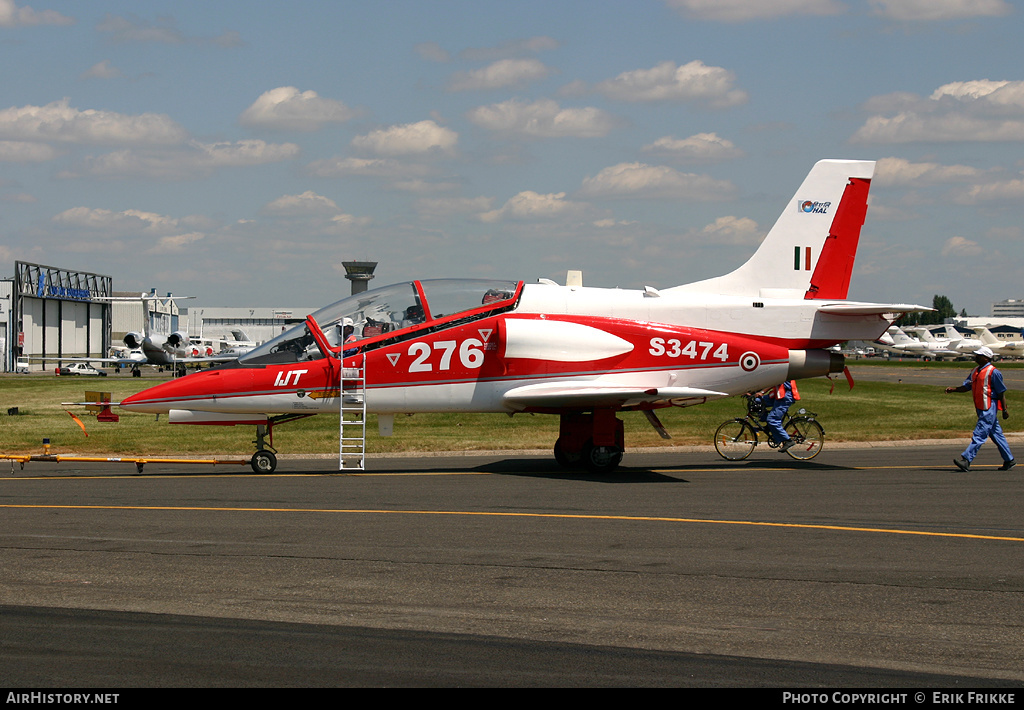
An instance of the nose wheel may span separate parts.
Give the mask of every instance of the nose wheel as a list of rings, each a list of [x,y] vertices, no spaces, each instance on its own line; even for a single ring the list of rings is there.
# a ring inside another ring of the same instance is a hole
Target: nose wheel
[[[277,464],[276,450],[273,446],[273,426],[313,416],[312,414],[285,414],[268,418],[266,425],[260,424],[256,425],[256,439],[252,442],[256,447],[256,451],[250,459],[250,465],[253,471],[258,474],[271,474],[276,470]]]
[[[277,463],[277,459],[275,454],[269,450],[262,449],[255,452],[250,460],[250,464],[253,471],[258,474],[268,474],[273,473],[276,469]]]
[[[267,445],[266,440],[271,434],[272,430],[269,426],[257,425],[256,432],[256,438],[253,442],[257,449],[250,459],[250,465],[253,471],[258,474],[268,474],[272,473],[276,470],[277,462],[277,458],[273,449]]]

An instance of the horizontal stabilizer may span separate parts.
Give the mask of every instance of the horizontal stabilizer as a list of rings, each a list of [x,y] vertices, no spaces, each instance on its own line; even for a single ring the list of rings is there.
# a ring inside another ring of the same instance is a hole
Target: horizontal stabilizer
[[[504,404],[518,411],[527,408],[551,408],[612,407],[679,399],[728,396],[727,393],[688,387],[655,387],[647,388],[581,381],[531,385],[512,389],[504,395]]]
[[[837,302],[833,303],[827,303],[817,306],[818,312],[834,315],[862,316],[867,315],[881,315],[891,313],[905,313],[934,311],[935,309],[918,305],[904,304],[888,304],[853,302]]]

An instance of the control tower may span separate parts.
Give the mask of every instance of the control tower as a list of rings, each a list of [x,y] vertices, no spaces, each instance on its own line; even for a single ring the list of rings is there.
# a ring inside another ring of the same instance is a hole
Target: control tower
[[[378,262],[359,261],[342,262],[346,272],[346,278],[351,281],[351,294],[354,295],[368,290],[368,283],[374,276],[374,271]]]

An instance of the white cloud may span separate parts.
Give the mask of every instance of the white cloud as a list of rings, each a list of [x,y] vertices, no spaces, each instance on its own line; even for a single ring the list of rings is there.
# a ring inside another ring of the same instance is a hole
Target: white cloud
[[[340,123],[350,120],[356,113],[340,101],[321,98],[315,91],[300,92],[296,87],[287,86],[275,88],[264,93],[240,115],[239,120],[242,124],[256,127],[283,130],[313,131],[329,123]]]
[[[302,220],[303,230],[312,233],[333,233],[353,227],[366,225],[371,222],[370,218],[354,216],[343,212],[333,200],[311,191],[307,191],[297,195],[286,195],[276,199],[265,205],[262,211],[277,218]]]
[[[41,107],[33,106],[0,110],[0,136],[18,139],[41,140],[51,140],[61,142],[86,143],[172,144],[181,142],[187,137],[183,128],[163,114],[140,114],[133,116],[105,111],[71,109],[67,97]]]
[[[468,118],[475,124],[489,130],[539,138],[566,137],[601,137],[607,135],[616,124],[616,119],[606,112],[592,107],[562,109],[554,100],[542,99],[531,103],[513,100],[476,108],[468,113]]]
[[[456,181],[446,181],[440,180],[434,181],[430,181],[414,177],[404,179],[397,179],[390,184],[391,188],[411,193],[420,194],[447,192],[458,190],[462,185]]]
[[[963,102],[982,101],[982,105],[989,104],[994,107],[1011,107],[1019,109],[1024,108],[1024,82],[1003,80],[998,82],[987,79],[947,83],[935,90],[929,98],[935,101],[941,101],[945,96]]]
[[[978,169],[961,165],[946,166],[931,162],[913,163],[904,159],[890,157],[877,160],[874,182],[879,185],[894,186],[919,186],[972,180],[978,178],[982,173]]]
[[[623,163],[605,168],[595,176],[585,178],[580,193],[586,196],[607,198],[664,199],[698,201],[723,200],[732,198],[736,191],[732,183],[701,175],[680,172],[666,166],[652,166],[640,163]]]
[[[558,193],[541,194],[531,191],[523,191],[509,199],[501,208],[479,214],[482,222],[495,222],[508,219],[517,220],[546,220],[555,218],[580,214],[586,207],[585,203],[569,201],[565,199],[566,193],[562,192]]]
[[[734,88],[735,78],[733,72],[720,67],[707,66],[699,59],[680,66],[671,61],[662,62],[652,68],[625,72],[612,79],[598,83],[594,89],[610,99],[633,102],[678,101],[696,101],[706,103],[717,108],[731,107],[745,103],[748,97],[745,91]]]
[[[58,156],[58,152],[48,144],[23,141],[0,141],[0,162],[17,162],[21,163],[49,161]]]
[[[130,115],[92,109],[81,111],[70,106],[67,98],[42,106],[27,106],[0,110],[0,137],[27,140],[39,140],[72,143],[115,144],[138,144],[165,145],[181,143],[188,137],[184,129],[166,115],[149,113]]]
[[[107,79],[116,78],[122,76],[122,72],[111,64],[110,60],[102,60],[80,75],[80,78],[87,79]]]
[[[283,215],[336,214],[341,211],[333,200],[310,191],[307,191],[298,195],[286,195],[269,202],[264,208],[264,212],[272,214]]]
[[[210,167],[235,167],[257,165],[283,161],[296,157],[300,150],[296,144],[290,143],[275,144],[255,139],[232,142],[221,142],[206,144],[193,141],[190,145],[198,150],[200,155],[199,163],[205,163]]]
[[[189,246],[205,238],[206,235],[200,232],[191,232],[189,233],[159,238],[156,245],[145,251],[148,254],[167,254],[186,253]]]
[[[637,224],[637,221],[617,220],[610,218],[594,220],[591,224],[598,229],[608,229],[618,227],[628,227]]]
[[[846,10],[844,3],[833,0],[667,0],[667,4],[677,10],[686,17],[695,19],[731,22],[740,22],[752,20],[772,19],[793,15],[805,16],[810,15],[822,16],[840,14]]]
[[[680,162],[698,162],[703,163],[723,161],[744,156],[742,152],[730,141],[720,137],[715,133],[699,133],[684,139],[678,139],[672,136],[662,137],[650,144],[643,147],[643,151],[656,153]]]
[[[450,54],[438,44],[434,42],[425,42],[414,45],[414,49],[420,57],[426,60],[441,63],[445,63],[451,60]]]
[[[331,217],[329,225],[330,230],[335,233],[340,233],[352,227],[359,227],[366,226],[372,223],[372,219],[368,217],[357,217],[353,215],[345,213],[340,213]]]
[[[381,159],[369,159],[349,157],[337,157],[323,160],[315,161],[307,166],[307,171],[312,175],[318,177],[367,177],[401,179],[426,176],[430,171],[428,167],[418,164],[407,164],[391,158]]]
[[[705,226],[701,232],[702,236],[707,237],[713,242],[719,244],[723,243],[732,244],[759,244],[764,234],[753,219],[731,216],[719,217],[714,223]]]
[[[425,120],[416,123],[397,125],[373,131],[366,135],[357,137],[352,140],[352,146],[357,149],[385,156],[392,156],[435,153],[445,154],[454,152],[459,137],[455,131],[439,125],[432,120]]]
[[[484,48],[469,48],[460,53],[461,58],[471,61],[493,61],[498,59],[522,56],[555,49],[560,46],[558,41],[550,37],[544,36],[537,36],[528,38],[512,40],[496,47]]]
[[[959,204],[973,205],[992,202],[1020,203],[1024,198],[1024,179],[1015,179],[1011,180],[1000,181],[984,184],[975,185],[954,196],[954,201]]]
[[[875,13],[889,19],[901,21],[936,21],[977,17],[996,17],[1011,14],[1013,7],[1003,0],[869,0]]]
[[[238,47],[244,44],[236,31],[227,31],[216,37],[201,38],[188,36],[177,27],[174,18],[167,16],[162,16],[157,24],[152,24],[136,17],[129,19],[108,13],[97,25],[97,31],[107,34],[111,42],[117,43],[140,42],[147,43],[212,45],[222,47]]]
[[[975,256],[982,254],[984,249],[976,242],[959,236],[954,236],[946,241],[941,251],[942,256],[952,257]]]
[[[28,6],[18,7],[13,0],[0,0],[0,27],[12,27],[42,25],[69,25],[77,23],[74,18],[63,15],[56,11],[52,10],[37,11]]]
[[[459,72],[452,76],[447,87],[449,91],[487,90],[500,88],[513,87],[521,88],[532,82],[546,78],[552,71],[537,59],[502,59],[486,67],[468,72]]]
[[[178,230],[180,224],[178,219],[150,212],[137,210],[126,210],[118,212],[100,208],[74,207],[53,216],[52,220],[62,226],[80,228],[105,233],[124,234],[143,233],[148,235],[167,234]]]
[[[905,93],[891,94],[873,98],[864,105],[867,110],[889,115],[872,115],[851,139],[856,143],[965,142],[1024,141],[1024,81],[992,81],[988,79],[950,83],[939,87],[927,98]]]
[[[86,175],[108,178],[122,178],[140,176],[161,179],[177,180],[207,175],[217,169],[231,167],[247,167],[290,160],[298,155],[299,147],[293,143],[273,144],[260,140],[251,139],[234,142],[223,142],[208,144],[192,141],[180,150],[156,151],[121,150],[98,156],[92,156],[85,159],[79,168],[63,172],[59,177],[74,178]]]
[[[425,218],[442,218],[459,214],[478,214],[490,211],[493,205],[493,198],[480,196],[475,198],[463,198],[459,197],[445,198],[422,198],[417,200],[415,206],[418,214]]]

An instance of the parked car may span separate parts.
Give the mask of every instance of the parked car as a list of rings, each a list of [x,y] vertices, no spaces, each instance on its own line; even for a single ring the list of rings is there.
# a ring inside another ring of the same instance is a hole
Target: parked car
[[[20,374],[28,374],[30,370],[29,369],[29,362],[27,357],[17,357],[16,362],[15,369],[15,373]]]
[[[60,368],[59,372],[61,376],[68,375],[104,376],[107,376],[106,371],[98,370],[87,363],[74,363]]]

